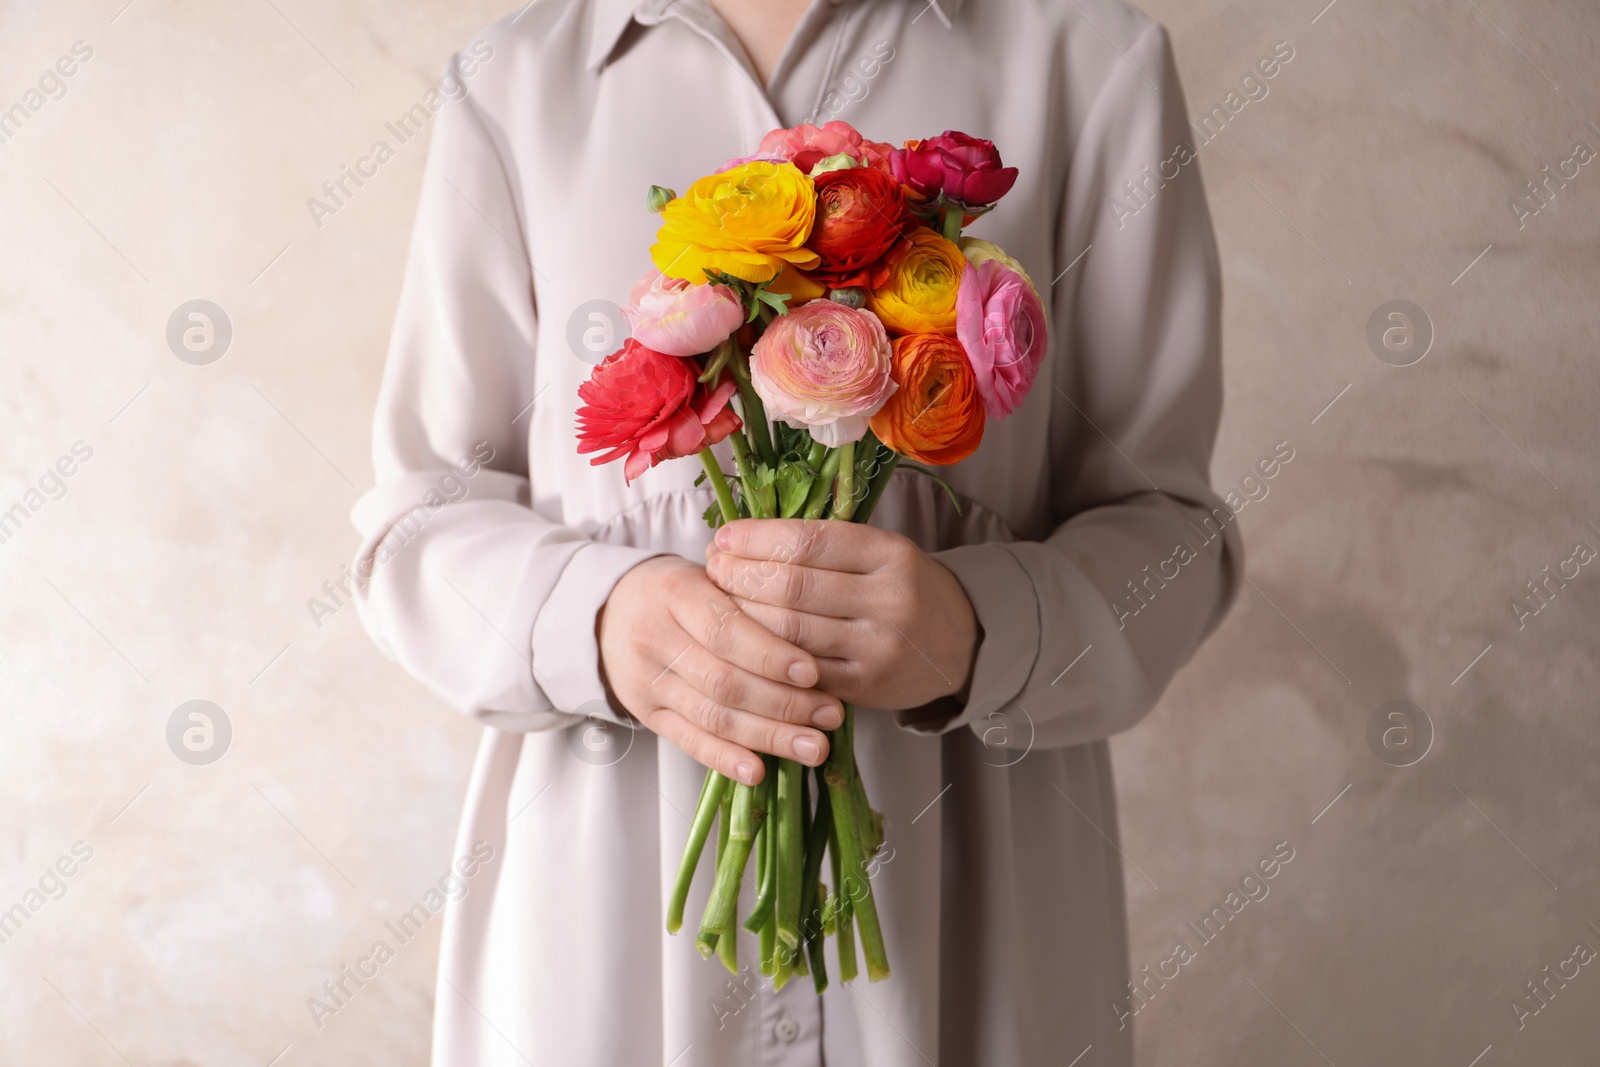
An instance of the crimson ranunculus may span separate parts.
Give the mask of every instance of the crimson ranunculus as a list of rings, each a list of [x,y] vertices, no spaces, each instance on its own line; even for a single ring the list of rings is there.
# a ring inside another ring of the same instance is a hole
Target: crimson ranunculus
[[[608,450],[590,461],[595,466],[625,457],[624,475],[628,482],[663,460],[692,455],[741,428],[741,420],[728,403],[737,386],[728,376],[715,391],[696,382],[695,362],[657,352],[629,337],[623,347],[598,364],[577,391],[584,405],[577,411],[579,454]]]
[[[911,248],[906,232],[918,223],[908,211],[902,184],[881,171],[862,166],[821,173],[813,179],[817,197],[815,220],[807,245],[821,257],[819,265],[805,273],[832,288],[860,287],[879,288],[887,282],[893,264]]]
[[[1018,176],[1017,167],[1004,167],[994,143],[955,131],[947,131],[937,137],[921,141],[906,141],[904,147],[893,152],[889,162],[894,177],[923,196],[933,196],[942,192],[947,199],[968,208],[985,208],[993,204],[1012,188]]]

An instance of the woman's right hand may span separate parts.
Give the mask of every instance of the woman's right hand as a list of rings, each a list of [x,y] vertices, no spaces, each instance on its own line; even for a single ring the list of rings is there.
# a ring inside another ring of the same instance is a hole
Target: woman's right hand
[[[820,730],[836,728],[843,720],[843,707],[837,699],[812,689],[820,674],[812,655],[769,632],[709,579],[703,567],[677,556],[660,556],[638,563],[616,583],[596,622],[602,670],[612,693],[639,721],[704,765],[738,782],[756,784],[765,772],[759,753],[770,753],[816,767],[826,759],[829,743]]]

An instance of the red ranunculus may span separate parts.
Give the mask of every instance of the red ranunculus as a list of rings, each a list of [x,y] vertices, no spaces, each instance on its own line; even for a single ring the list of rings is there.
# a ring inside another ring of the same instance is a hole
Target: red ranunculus
[[[815,221],[807,245],[820,256],[819,267],[805,271],[810,277],[832,288],[859,287],[878,288],[887,282],[893,264],[911,247],[906,232],[918,223],[908,212],[902,184],[881,171],[862,166],[821,173],[813,179],[817,198]]]
[[[714,391],[696,383],[695,362],[653,351],[630,337],[620,349],[594,368],[590,378],[577,389],[584,406],[577,411],[579,454],[608,450],[590,461],[594,466],[625,457],[624,475],[628,482],[663,460],[692,455],[741,428],[741,420],[728,403],[737,386],[729,377]]]
[[[894,177],[921,195],[931,197],[943,191],[946,198],[968,208],[982,208],[993,204],[1012,188],[1018,176],[1018,168],[1002,166],[1000,155],[992,142],[954,131],[947,131],[937,137],[922,141],[909,141],[890,155],[890,166]]]

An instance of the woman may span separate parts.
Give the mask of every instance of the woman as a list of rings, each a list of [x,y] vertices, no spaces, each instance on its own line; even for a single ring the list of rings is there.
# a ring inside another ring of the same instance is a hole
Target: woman
[[[1237,534],[1206,476],[1220,406],[1218,270],[1212,232],[1165,31],[1117,0],[538,0],[450,62],[445,82],[468,93],[439,111],[374,435],[378,484],[358,504],[362,619],[385,652],[485,727],[456,854],[489,856],[448,911],[435,1008],[435,1063],[453,1065],[1014,1065],[1131,1062],[1123,891],[1107,737],[1136,723],[1226,610],[1242,567]],[[649,184],[681,188],[725,159],[749,154],[768,130],[836,118],[889,143],[950,128],[994,140],[1021,179],[971,231],[1003,246],[1038,280],[1049,308],[1053,348],[1027,401],[947,475],[964,502],[959,514],[927,480],[898,471],[868,527],[734,524],[711,551],[696,463],[662,464],[627,486],[615,468],[592,468],[575,451],[576,388],[609,345],[592,345],[643,270],[658,220],[641,206]],[[858,703],[857,759],[888,836],[871,875],[894,975],[816,992],[802,979],[775,993],[750,965],[735,978],[663,928],[663,909],[706,763],[752,781],[763,750],[818,764],[841,699]]]

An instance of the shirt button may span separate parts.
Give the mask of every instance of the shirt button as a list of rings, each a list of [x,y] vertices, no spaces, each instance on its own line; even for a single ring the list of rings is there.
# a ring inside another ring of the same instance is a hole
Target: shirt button
[[[779,1041],[786,1044],[793,1043],[800,1035],[801,1027],[799,1023],[792,1018],[786,1017],[779,1020],[774,1027],[774,1034]]]

